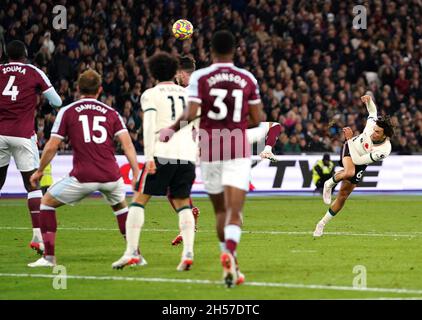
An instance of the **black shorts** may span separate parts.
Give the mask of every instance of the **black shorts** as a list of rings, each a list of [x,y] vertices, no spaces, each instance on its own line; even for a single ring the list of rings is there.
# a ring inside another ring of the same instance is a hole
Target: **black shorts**
[[[355,174],[352,178],[348,179],[351,183],[356,184],[358,184],[362,179],[365,169],[366,171],[367,165],[355,165]],[[340,159],[339,163],[341,167],[344,167],[343,162],[343,158],[349,156],[347,157],[351,157],[348,144],[349,143],[345,142],[341,150]]]
[[[190,195],[192,186],[195,179],[195,167],[194,163],[185,161],[180,162],[179,159],[176,164],[175,161],[177,160],[161,159],[154,158],[156,166],[156,173],[152,175],[145,172],[145,166],[141,171],[136,186],[137,191],[147,195],[159,196],[163,196],[169,193],[175,198],[181,199],[188,198]]]

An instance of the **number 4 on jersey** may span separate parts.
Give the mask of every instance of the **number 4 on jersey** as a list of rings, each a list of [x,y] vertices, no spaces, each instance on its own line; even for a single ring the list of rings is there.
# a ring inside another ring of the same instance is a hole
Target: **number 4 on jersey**
[[[14,86],[13,84],[15,80],[16,77],[14,76],[10,76],[7,84],[4,89],[2,93],[3,96],[11,96],[11,100],[16,102],[17,96],[19,93],[17,86]]]

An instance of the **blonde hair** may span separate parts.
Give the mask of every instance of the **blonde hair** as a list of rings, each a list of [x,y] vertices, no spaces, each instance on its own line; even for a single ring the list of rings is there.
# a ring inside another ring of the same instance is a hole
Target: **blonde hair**
[[[93,95],[97,94],[100,87],[102,83],[102,79],[100,75],[94,70],[93,69],[89,69],[80,74],[80,75],[78,79],[78,84],[79,90],[81,94],[92,95]]]

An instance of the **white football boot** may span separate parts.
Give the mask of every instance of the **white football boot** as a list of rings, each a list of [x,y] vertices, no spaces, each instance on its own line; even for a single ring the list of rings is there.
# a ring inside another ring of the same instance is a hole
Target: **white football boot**
[[[223,279],[225,283],[226,287],[230,288],[234,286],[238,283],[238,278],[240,274],[238,273],[236,265],[236,262],[232,254],[228,252],[223,252],[220,257],[223,268]]]
[[[41,267],[52,267],[56,266],[55,260],[54,262],[52,262],[48,260],[44,257],[42,257],[35,262],[27,264],[29,265],[27,266],[32,268]]]
[[[277,162],[278,160],[276,159],[274,154],[273,154],[271,150],[265,150],[260,153],[260,157],[263,159],[268,159],[272,162]]]
[[[314,237],[321,237],[323,234],[324,229],[325,225],[321,222],[317,222],[319,223],[317,224],[313,234]]]
[[[189,271],[193,263],[193,254],[189,252],[186,255],[182,257],[181,261],[177,267],[177,271]]]
[[[142,266],[147,265],[147,263],[145,259],[140,255],[127,255],[125,254],[118,260],[113,263],[112,264],[112,268],[115,269],[122,269],[127,266]]]

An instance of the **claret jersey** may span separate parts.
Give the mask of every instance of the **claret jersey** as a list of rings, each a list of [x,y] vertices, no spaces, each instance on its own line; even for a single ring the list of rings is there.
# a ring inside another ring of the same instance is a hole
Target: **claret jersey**
[[[118,135],[127,131],[125,124],[117,111],[103,103],[95,99],[87,99],[81,99],[61,109],[58,114],[52,129],[51,135],[63,139],[67,136],[72,146],[73,152],[73,169],[70,174],[78,179],[80,183],[93,182],[103,183],[117,181],[121,176],[119,168],[115,156],[115,149],[114,138]]]

